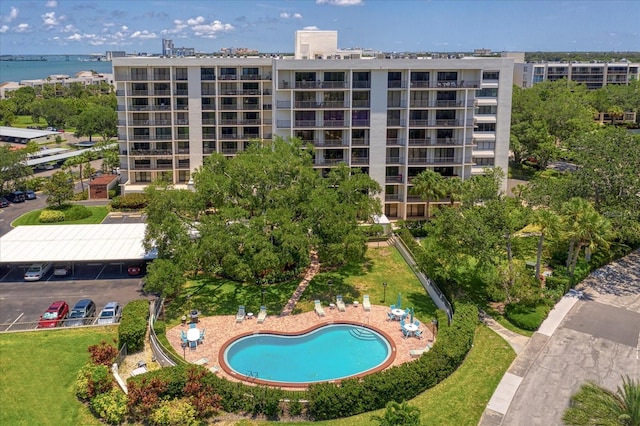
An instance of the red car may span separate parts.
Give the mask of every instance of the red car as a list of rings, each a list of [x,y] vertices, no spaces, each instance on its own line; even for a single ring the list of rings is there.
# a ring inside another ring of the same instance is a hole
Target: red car
[[[139,263],[141,264],[137,264],[131,265],[129,266],[127,271],[129,276],[137,276],[142,275],[145,273],[146,265],[143,263]]]
[[[69,305],[64,301],[55,301],[50,306],[40,318],[37,328],[51,328],[59,326],[67,317],[69,313]]]

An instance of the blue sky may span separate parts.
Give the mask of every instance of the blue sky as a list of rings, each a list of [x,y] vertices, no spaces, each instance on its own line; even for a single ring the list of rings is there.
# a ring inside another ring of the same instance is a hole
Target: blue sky
[[[292,52],[294,47],[294,31],[304,29],[337,30],[340,48],[359,47],[385,51],[416,51],[439,52],[470,51],[476,48],[487,48],[497,51],[640,51],[640,0],[583,1],[483,1],[301,0],[171,1],[137,0],[122,1],[110,0],[1,0],[0,5],[0,54],[17,54],[102,53],[107,50],[123,50],[130,52],[161,53],[161,38],[172,38],[176,47],[193,47],[200,52],[215,52],[224,47],[245,47],[267,52]]]

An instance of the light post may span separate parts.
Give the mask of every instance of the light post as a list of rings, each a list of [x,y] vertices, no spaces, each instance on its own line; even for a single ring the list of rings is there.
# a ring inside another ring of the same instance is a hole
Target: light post
[[[387,283],[385,282],[382,283],[384,291],[383,294],[383,303],[385,303],[386,299],[386,293]]]

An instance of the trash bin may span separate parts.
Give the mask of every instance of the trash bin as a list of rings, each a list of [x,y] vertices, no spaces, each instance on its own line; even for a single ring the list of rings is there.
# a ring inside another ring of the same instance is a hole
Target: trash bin
[[[191,322],[193,323],[197,323],[198,321],[198,311],[196,310],[192,310],[190,313]]]

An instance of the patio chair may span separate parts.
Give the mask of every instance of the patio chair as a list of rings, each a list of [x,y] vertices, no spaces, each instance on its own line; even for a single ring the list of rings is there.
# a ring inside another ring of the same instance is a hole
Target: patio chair
[[[199,337],[198,342],[200,345],[203,341],[205,337],[205,329],[204,328],[200,331],[200,335]]]
[[[342,295],[338,295],[337,297],[336,295],[336,305],[339,311],[341,312],[345,312],[346,310],[346,306],[343,300]]]
[[[196,328],[196,323],[190,323],[189,326],[190,329],[192,329]]]
[[[245,318],[245,307],[244,305],[240,305],[238,311],[236,315],[236,323],[243,322]]]
[[[414,357],[418,357],[422,355],[423,353],[428,352],[431,348],[431,344],[428,344],[424,347],[426,348],[420,349],[410,350],[409,352],[410,356]]]
[[[419,329],[414,332],[414,336],[419,338],[422,339],[423,337],[422,330]]]
[[[189,348],[192,350],[196,350],[197,348],[197,341],[190,341],[189,344]]]
[[[392,312],[388,311],[390,312],[387,312],[387,321],[391,321],[395,320],[395,317]]]
[[[403,334],[404,338],[405,338],[409,337],[409,335],[408,331],[403,328],[401,328],[401,330]]]
[[[183,340],[186,340],[187,338],[187,336],[184,330],[180,330],[180,335]]]
[[[396,308],[396,306],[397,305],[393,304],[391,305],[390,306],[391,311],[392,310]]]
[[[317,312],[318,316],[323,317],[325,316],[325,312],[323,308],[322,307],[320,300],[316,300],[314,301],[315,309],[314,307],[316,314]]]
[[[364,311],[370,311],[371,309],[371,307],[369,295],[364,295],[363,297],[363,301],[362,303]]]
[[[404,329],[405,323],[404,319],[401,319],[400,322],[400,328],[401,330]]]
[[[267,313],[266,306],[261,306],[260,309],[260,311],[257,317],[257,323],[264,323],[265,319],[266,321]]]

